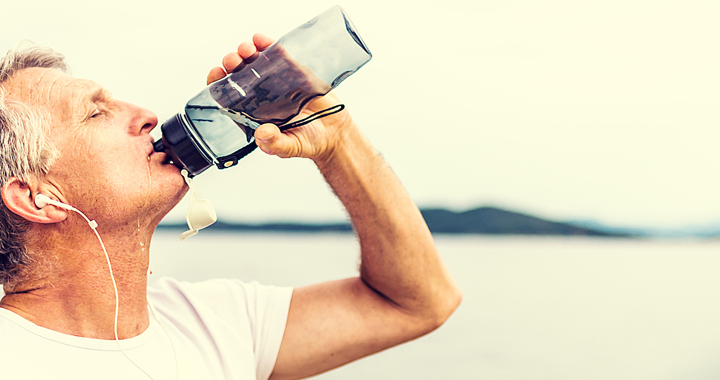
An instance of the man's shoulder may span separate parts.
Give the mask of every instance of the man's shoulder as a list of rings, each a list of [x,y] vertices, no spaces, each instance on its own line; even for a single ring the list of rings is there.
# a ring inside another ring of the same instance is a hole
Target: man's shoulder
[[[245,282],[238,280],[221,278],[194,282],[179,281],[172,278],[160,278],[148,288],[148,299],[162,314],[185,312],[205,318],[218,317],[243,320],[275,312],[279,309],[286,313],[292,294],[292,288],[262,285],[256,282]]]
[[[196,345],[206,341],[208,347],[234,347],[230,352],[240,347],[244,347],[254,359],[258,373],[269,375],[274,365],[286,324],[293,288],[260,285],[256,282],[246,283],[238,280],[226,279],[216,279],[198,282],[185,282],[163,277],[154,283],[148,290],[148,298],[171,328],[186,336],[192,335],[191,339]]]
[[[249,282],[233,279],[219,278],[206,280],[195,282],[181,281],[168,277],[164,277],[159,279],[148,287],[148,296],[152,298],[161,299],[178,299],[184,302],[191,301],[196,301],[205,302],[220,298],[233,298],[237,300],[246,300],[258,297],[276,297],[291,294],[293,288],[289,287],[262,285],[255,281]]]
[[[26,329],[22,327],[23,322],[22,318],[11,312],[3,308],[0,308],[0,337],[4,343],[0,345],[0,357],[8,353],[7,351],[9,347],[13,347],[15,342],[12,341],[18,333],[21,333]]]

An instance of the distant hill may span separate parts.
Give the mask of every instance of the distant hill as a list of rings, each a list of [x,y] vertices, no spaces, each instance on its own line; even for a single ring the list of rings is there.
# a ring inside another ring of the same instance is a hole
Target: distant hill
[[[630,235],[605,231],[558,222],[550,221],[524,214],[491,207],[482,207],[462,212],[456,212],[444,209],[423,209],[421,212],[432,233],[465,234],[511,234],[534,235],[576,235],[617,237]],[[338,223],[320,224],[287,222],[254,224],[238,223],[228,223],[220,221],[207,228],[210,230],[265,231],[310,233],[315,232],[348,232],[352,231],[351,223]],[[172,224],[160,224],[159,229],[185,229],[186,225],[179,223]]]
[[[598,236],[628,236],[624,234],[599,231],[589,228],[571,225],[566,223],[550,221],[533,216],[492,207],[483,207],[463,212],[455,212],[443,209],[426,209],[421,211],[428,225],[432,232],[443,233],[505,234],[546,235],[575,235]]]

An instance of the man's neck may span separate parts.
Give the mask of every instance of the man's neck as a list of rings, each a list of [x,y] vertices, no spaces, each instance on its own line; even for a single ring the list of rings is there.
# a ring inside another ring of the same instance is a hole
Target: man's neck
[[[46,268],[37,268],[35,264],[29,271],[42,274],[18,285],[0,301],[1,306],[40,326],[66,334],[99,339],[115,339],[116,284],[119,304],[117,327],[117,335],[120,340],[140,335],[148,326],[149,322],[146,297],[149,237],[141,237],[122,231],[113,234],[106,231],[102,236],[112,267],[112,275],[105,255],[97,239],[86,232],[73,235],[65,233],[61,236],[51,236],[29,250],[37,257],[54,258],[37,261]],[[80,236],[71,242],[62,236]]]

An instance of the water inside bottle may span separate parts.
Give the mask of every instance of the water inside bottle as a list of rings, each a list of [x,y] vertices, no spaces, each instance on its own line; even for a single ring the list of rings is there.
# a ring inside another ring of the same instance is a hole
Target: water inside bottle
[[[186,107],[186,114],[202,139],[218,157],[230,154],[252,142],[255,129],[262,123],[285,124],[300,112],[305,105],[315,98],[326,94],[331,90],[331,86],[319,78],[308,68],[298,63],[283,47],[280,41],[262,52],[258,56],[244,62],[234,71],[224,78],[212,84],[189,102]]]

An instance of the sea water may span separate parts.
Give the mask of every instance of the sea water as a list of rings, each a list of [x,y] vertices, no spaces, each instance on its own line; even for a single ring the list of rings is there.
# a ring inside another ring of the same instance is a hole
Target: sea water
[[[464,292],[463,303],[445,325],[429,335],[316,377],[325,380],[410,379],[494,379],[709,379],[720,378],[720,299],[720,240],[674,241],[588,238],[455,236],[437,235],[436,242],[440,252]],[[357,238],[350,234],[317,234],[225,233],[208,230],[182,243],[178,241],[176,231],[159,231],[151,244],[151,282],[164,275],[192,281],[216,277],[229,277],[269,284],[299,286],[356,275],[359,262]]]
[[[463,291],[463,303],[445,325],[431,334],[316,377],[323,380],[412,379],[496,380],[547,379],[679,380],[720,378],[720,281],[720,240],[644,240],[591,238],[454,236],[438,235],[435,240],[441,254]],[[177,231],[159,230],[151,243],[151,283],[164,275],[190,281],[224,277],[280,285],[299,286],[356,275],[359,262],[357,240],[352,234],[311,234],[225,233],[208,230],[181,243]]]

